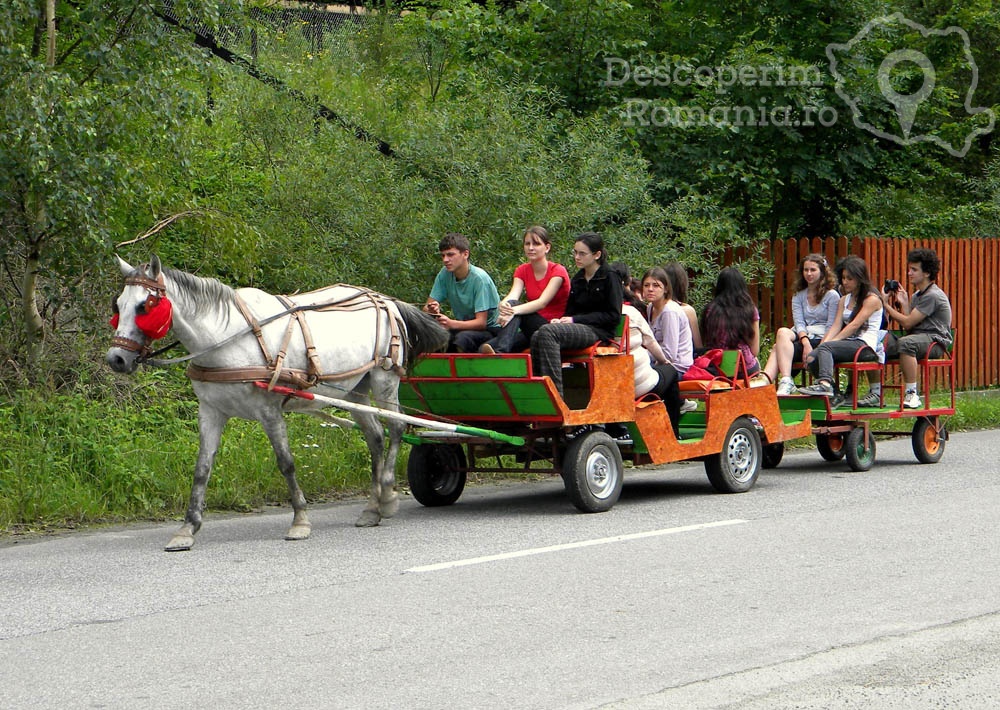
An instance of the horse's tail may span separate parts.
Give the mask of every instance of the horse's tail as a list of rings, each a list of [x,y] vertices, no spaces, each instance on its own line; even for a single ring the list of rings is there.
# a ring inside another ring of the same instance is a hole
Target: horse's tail
[[[420,354],[425,353],[445,351],[449,341],[449,333],[435,318],[418,308],[404,302],[396,301],[396,305],[406,326],[408,346],[405,353],[405,365],[409,368]]]

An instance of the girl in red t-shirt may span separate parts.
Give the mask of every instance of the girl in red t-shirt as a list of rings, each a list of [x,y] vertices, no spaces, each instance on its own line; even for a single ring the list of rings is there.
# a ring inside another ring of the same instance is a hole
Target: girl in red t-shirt
[[[570,279],[566,268],[559,264],[548,260],[551,244],[546,228],[539,226],[532,226],[523,235],[523,250],[528,261],[515,268],[511,290],[500,302],[498,319],[503,328],[497,336],[480,347],[480,352],[488,354],[518,352],[528,347],[531,335],[543,325],[564,314],[570,290]],[[519,302],[523,293],[526,301]]]

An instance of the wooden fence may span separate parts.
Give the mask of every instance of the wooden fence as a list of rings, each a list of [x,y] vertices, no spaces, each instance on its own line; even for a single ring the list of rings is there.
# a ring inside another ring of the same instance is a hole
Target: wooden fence
[[[875,284],[880,287],[886,278],[894,278],[906,285],[906,254],[913,248],[934,248],[943,263],[937,282],[949,296],[953,311],[953,325],[956,329],[956,385],[960,390],[1000,385],[1000,268],[1000,239],[942,239],[920,240],[882,238],[838,238],[784,239],[768,244],[765,257],[774,264],[775,278],[773,284],[751,284],[751,292],[760,308],[762,329],[773,333],[777,328],[791,323],[791,297],[793,293],[796,267],[800,258],[812,252],[824,254],[831,265],[844,256],[857,255],[866,261]],[[726,254],[726,264],[746,255],[736,252]]]

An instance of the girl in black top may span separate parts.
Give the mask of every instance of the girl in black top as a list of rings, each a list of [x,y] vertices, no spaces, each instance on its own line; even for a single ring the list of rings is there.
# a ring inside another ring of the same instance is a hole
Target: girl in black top
[[[574,259],[579,271],[570,281],[571,288],[565,314],[538,329],[531,338],[531,351],[533,366],[537,374],[549,376],[562,397],[563,392],[561,350],[586,348],[599,341],[612,339],[621,319],[621,307],[624,295],[622,282],[607,270],[603,238],[597,233],[582,233],[576,238],[573,249]]]

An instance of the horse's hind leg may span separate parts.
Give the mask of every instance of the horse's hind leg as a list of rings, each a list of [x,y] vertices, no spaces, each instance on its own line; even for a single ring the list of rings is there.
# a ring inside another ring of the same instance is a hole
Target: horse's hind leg
[[[165,548],[166,551],[183,551],[190,550],[194,543],[194,536],[201,527],[206,489],[223,429],[229,417],[216,410],[203,404],[199,408],[199,431],[200,445],[189,502],[184,524],[177,530]]]
[[[359,527],[368,527],[377,526],[383,517],[381,500],[388,493],[383,489],[382,478],[382,454],[384,447],[384,435],[382,425],[376,416],[356,412],[353,416],[362,432],[369,450],[372,464],[371,487],[369,498],[365,508],[354,524]],[[393,479],[389,485],[389,492],[394,496],[395,492]]]
[[[309,538],[311,531],[311,524],[308,519],[305,498],[297,482],[294,463],[288,441],[286,423],[279,410],[274,410],[261,418],[261,424],[267,435],[275,453],[279,469],[286,480],[289,491],[291,504],[293,509],[293,519],[292,524],[285,536],[285,540],[303,540]]]

